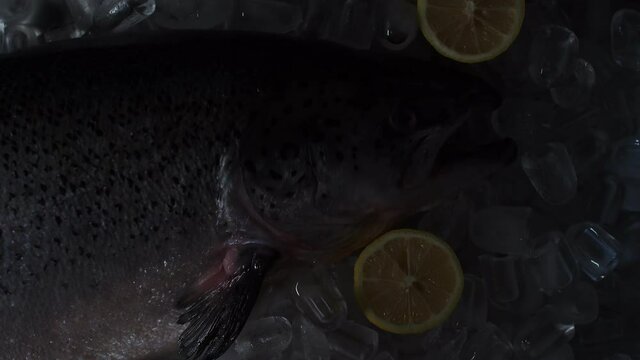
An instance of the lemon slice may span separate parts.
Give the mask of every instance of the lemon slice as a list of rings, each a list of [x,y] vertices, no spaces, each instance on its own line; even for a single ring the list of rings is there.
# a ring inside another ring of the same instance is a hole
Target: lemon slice
[[[423,34],[435,49],[444,56],[465,63],[476,63],[492,59],[502,53],[513,43],[519,32],[524,18],[525,8],[525,0],[418,0],[417,3],[420,26]]]
[[[381,329],[392,333],[403,334],[421,333],[438,326],[448,318],[455,308],[462,293],[464,281],[462,269],[454,251],[444,242],[432,234],[415,230],[402,229],[391,231],[376,239],[362,251],[356,262],[354,270],[354,290],[357,301],[369,321]]]

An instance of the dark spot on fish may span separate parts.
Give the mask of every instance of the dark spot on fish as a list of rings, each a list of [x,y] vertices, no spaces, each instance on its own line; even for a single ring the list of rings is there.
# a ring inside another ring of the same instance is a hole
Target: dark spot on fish
[[[335,155],[338,162],[342,162],[344,159],[344,155],[341,151],[337,151]]]
[[[285,161],[291,160],[296,158],[299,154],[300,150],[299,147],[292,143],[286,143],[281,147],[280,154],[280,158]]]
[[[276,181],[281,181],[283,179],[282,175],[277,172],[273,169],[269,171],[269,174],[272,179]]]

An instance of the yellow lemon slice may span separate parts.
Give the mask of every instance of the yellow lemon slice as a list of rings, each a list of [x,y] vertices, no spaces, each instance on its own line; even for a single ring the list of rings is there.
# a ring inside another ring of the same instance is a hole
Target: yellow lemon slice
[[[513,43],[519,32],[524,18],[525,8],[525,0],[418,0],[417,3],[420,26],[423,34],[435,49],[444,56],[465,63],[476,63],[492,59],[502,53]]]
[[[421,333],[438,326],[448,318],[455,308],[462,293],[464,280],[460,264],[453,250],[444,242],[432,234],[415,230],[402,229],[391,231],[381,236],[364,249],[357,259],[354,270],[354,288],[356,299],[368,320],[381,329],[393,333],[402,334]]]

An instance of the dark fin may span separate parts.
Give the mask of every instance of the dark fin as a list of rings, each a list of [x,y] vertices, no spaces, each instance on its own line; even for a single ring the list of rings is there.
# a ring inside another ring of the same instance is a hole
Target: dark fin
[[[238,255],[234,257],[232,266],[233,270],[214,286],[203,289],[199,296],[191,292],[187,296],[182,298],[178,305],[187,309],[178,319],[179,324],[189,324],[179,338],[179,352],[187,360],[213,360],[223,355],[237,337],[244,325],[256,301],[263,278],[277,257],[276,251],[262,247],[249,247],[238,250]]]

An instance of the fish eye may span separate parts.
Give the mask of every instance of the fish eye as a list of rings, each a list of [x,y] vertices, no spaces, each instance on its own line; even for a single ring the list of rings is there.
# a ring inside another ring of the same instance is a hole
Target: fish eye
[[[411,107],[400,103],[395,106],[389,118],[389,124],[393,130],[403,133],[408,132],[415,130],[418,121],[416,111]]]

